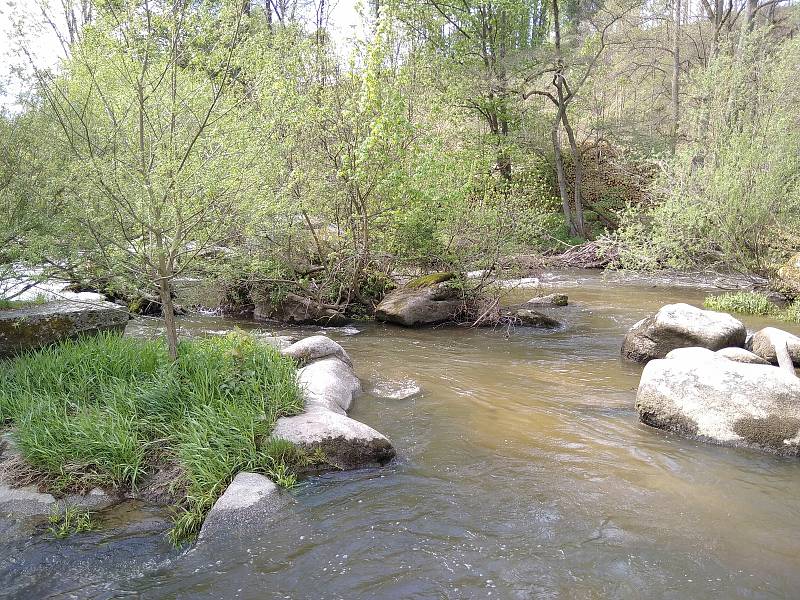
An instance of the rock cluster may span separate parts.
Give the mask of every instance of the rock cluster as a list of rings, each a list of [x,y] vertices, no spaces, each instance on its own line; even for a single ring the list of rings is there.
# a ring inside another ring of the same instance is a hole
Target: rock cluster
[[[654,315],[634,325],[625,338],[622,349],[623,356],[646,363],[637,392],[636,406],[641,421],[652,426],[720,445],[748,447],[780,455],[800,456],[800,379],[795,374],[794,366],[800,362],[800,337],[774,328],[761,329],[748,339],[744,325],[729,315],[703,310],[684,304],[664,306]]]

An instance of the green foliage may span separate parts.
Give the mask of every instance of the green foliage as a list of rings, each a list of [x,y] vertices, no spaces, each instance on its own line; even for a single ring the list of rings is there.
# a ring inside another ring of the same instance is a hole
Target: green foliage
[[[772,315],[778,312],[778,307],[762,294],[755,292],[747,292],[741,291],[705,297],[704,306],[709,309],[717,311],[728,312],[736,312],[744,314],[757,315]]]
[[[255,470],[274,476],[285,484],[292,484],[291,469],[303,461],[302,453],[289,444],[268,439],[277,418],[298,413],[303,409],[302,396],[296,382],[294,364],[271,347],[259,344],[243,333],[233,333],[225,337],[182,342],[179,361],[171,364],[162,343],[108,335],[67,342],[5,363],[0,371],[0,421],[13,423],[16,440],[28,463],[59,489],[102,487],[134,488],[166,462],[177,462],[183,474],[176,487],[186,489],[186,499],[176,520],[175,540],[195,533],[205,513],[239,470]]]
[[[772,302],[763,294],[756,292],[748,292],[740,291],[705,297],[704,306],[709,309],[724,312],[732,312],[753,315],[767,316],[790,322],[800,323],[800,302],[795,302],[783,309]]]
[[[62,505],[57,503],[53,508],[48,518],[49,525],[48,530],[55,538],[64,538],[74,534],[82,533],[94,529],[95,525],[90,512],[68,504]]]
[[[689,114],[694,141],[664,164],[664,175],[653,194],[662,201],[650,207],[632,206],[624,219],[619,237],[626,266],[644,268],[711,266],[768,275],[800,244],[800,149],[799,92],[795,81],[800,62],[800,43],[793,38],[775,47],[764,39],[765,33],[757,31],[743,44],[740,54],[720,53],[693,83],[692,93],[703,101]]]

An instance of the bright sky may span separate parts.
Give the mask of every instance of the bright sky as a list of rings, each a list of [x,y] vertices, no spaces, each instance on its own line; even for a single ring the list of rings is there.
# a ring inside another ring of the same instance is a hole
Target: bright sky
[[[63,54],[58,38],[50,26],[44,22],[40,8],[43,4],[53,6],[52,14],[58,18],[57,24],[65,32],[63,18],[58,13],[60,2],[44,0],[0,0],[0,110],[16,110],[15,96],[26,87],[24,81],[20,77],[19,69],[29,72],[29,61],[19,50],[19,36],[14,33],[21,30],[26,32],[27,46],[38,66],[45,67],[54,66]],[[361,4],[361,0],[334,0],[328,4],[331,6],[329,24],[333,38],[342,49],[349,47],[348,40],[359,34],[360,19],[357,5]]]

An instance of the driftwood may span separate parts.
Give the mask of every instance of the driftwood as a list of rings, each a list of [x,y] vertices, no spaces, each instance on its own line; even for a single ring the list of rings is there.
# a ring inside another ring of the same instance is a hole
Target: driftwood
[[[619,257],[619,250],[615,247],[609,246],[607,242],[590,241],[580,245],[572,247],[561,254],[553,257],[550,262],[555,266],[579,268],[595,268],[599,269],[604,268],[617,261]]]

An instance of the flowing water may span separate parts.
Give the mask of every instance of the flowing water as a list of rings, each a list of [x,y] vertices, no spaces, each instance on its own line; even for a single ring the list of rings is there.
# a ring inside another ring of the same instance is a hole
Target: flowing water
[[[669,301],[702,302],[707,290],[648,279],[634,280],[588,273],[561,273],[547,278],[548,287],[569,292],[571,307],[552,310],[565,324],[564,330],[408,330],[373,324],[326,332],[350,352],[365,388],[350,415],[385,433],[397,448],[398,458],[384,468],[324,475],[305,482],[292,493],[297,501],[262,528],[212,542],[183,553],[171,549],[163,539],[164,523],[146,507],[126,506],[111,517],[124,525],[58,542],[9,533],[0,552],[0,596],[27,598],[102,598],[381,599],[800,598],[800,462],[742,450],[715,447],[676,437],[640,424],[633,406],[641,367],[619,359],[621,339],[630,325]],[[214,317],[190,317],[181,322],[185,334],[219,334],[234,327],[253,328],[257,324]],[[132,325],[131,334],[153,333],[152,325]],[[766,319],[745,319],[752,329],[765,325]],[[519,289],[512,294],[522,301],[533,294]],[[800,326],[777,325],[800,333]]]

